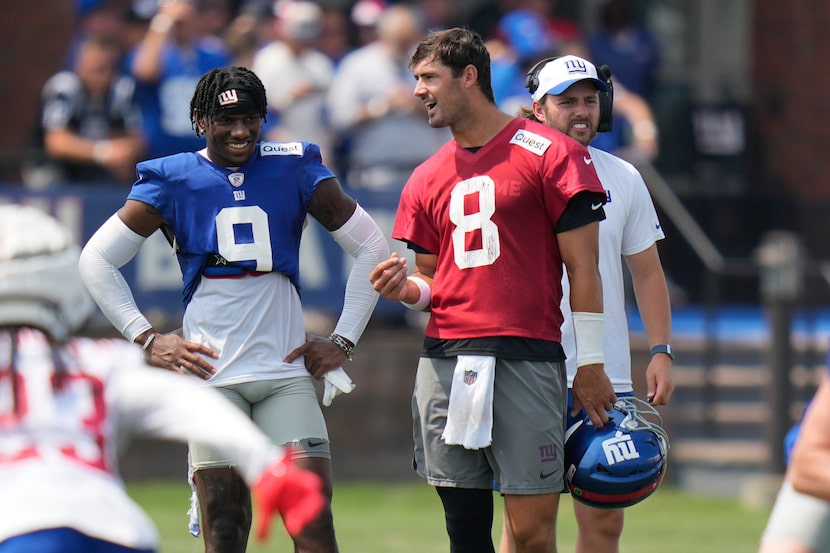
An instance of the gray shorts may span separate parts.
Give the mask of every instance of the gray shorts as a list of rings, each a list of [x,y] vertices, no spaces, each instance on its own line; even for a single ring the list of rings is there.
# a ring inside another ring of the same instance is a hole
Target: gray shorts
[[[493,412],[492,446],[473,451],[458,445],[448,445],[440,438],[446,423],[450,391],[456,358],[420,358],[412,402],[415,470],[432,485],[463,488],[492,489],[495,482],[502,494],[530,495],[561,492],[564,488],[564,472],[563,453],[567,382],[564,362],[538,362],[496,359]]]
[[[294,446],[297,458],[312,457],[331,458],[328,433],[312,379],[307,377],[295,377],[291,378],[267,380],[217,387],[218,391],[252,419],[257,426],[277,444]],[[233,465],[230,461],[214,449],[195,443],[189,443],[190,461],[194,469],[200,469]]]
[[[796,491],[789,482],[785,480],[779,492],[762,536],[762,541],[782,541],[798,543],[817,551],[827,551],[830,547],[830,503]]]

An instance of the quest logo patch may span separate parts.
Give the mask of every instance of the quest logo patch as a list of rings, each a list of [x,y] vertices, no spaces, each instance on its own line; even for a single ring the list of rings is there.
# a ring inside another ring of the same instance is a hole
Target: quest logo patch
[[[273,156],[277,155],[288,156],[302,156],[303,152],[302,142],[265,142],[260,145],[260,152],[262,156]]]
[[[551,140],[540,135],[523,129],[519,129],[510,140],[510,144],[515,144],[541,157],[551,144]]]

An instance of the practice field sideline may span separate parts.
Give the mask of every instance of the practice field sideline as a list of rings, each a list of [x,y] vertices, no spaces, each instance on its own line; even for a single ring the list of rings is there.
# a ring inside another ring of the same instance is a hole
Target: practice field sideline
[[[755,553],[769,512],[768,508],[753,509],[741,505],[737,499],[697,495],[663,486],[652,496],[627,511],[626,527],[621,544],[621,551],[643,553]],[[340,550],[365,553],[446,553],[448,546],[440,503],[433,489],[419,480],[405,483],[336,483],[333,506]],[[149,513],[161,530],[161,553],[192,553],[202,550],[201,542],[188,535],[186,514],[190,488],[183,482],[154,482],[129,485],[129,492]],[[570,496],[563,496],[559,526],[559,551],[573,551],[576,532]],[[249,546],[248,553],[261,553],[292,550],[291,543],[277,518],[272,529],[272,538],[266,546],[254,543]],[[494,539],[498,540],[502,501],[497,496]]]

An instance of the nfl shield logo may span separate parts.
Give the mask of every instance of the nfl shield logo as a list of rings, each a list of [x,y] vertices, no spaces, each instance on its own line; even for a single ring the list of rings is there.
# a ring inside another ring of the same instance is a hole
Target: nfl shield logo
[[[232,186],[237,187],[241,186],[244,181],[244,174],[237,172],[228,175],[228,179]]]
[[[464,383],[468,385],[472,385],[476,383],[478,372],[471,370],[466,370],[464,373]]]

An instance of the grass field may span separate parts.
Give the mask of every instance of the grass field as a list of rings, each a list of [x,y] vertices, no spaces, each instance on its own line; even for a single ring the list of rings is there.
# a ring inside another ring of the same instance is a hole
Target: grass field
[[[621,548],[622,553],[755,553],[770,509],[745,508],[737,500],[691,494],[663,486],[650,498],[628,510]],[[344,552],[379,553],[446,553],[449,548],[443,524],[443,516],[437,496],[427,484],[416,481],[405,483],[339,483],[335,489],[334,510],[340,550]],[[162,541],[161,553],[193,553],[203,551],[201,541],[188,535],[186,513],[189,495],[187,484],[162,482],[129,485],[129,492],[148,512],[159,527]],[[566,496],[562,502],[558,539],[560,552],[574,551],[575,523],[571,514],[571,498]],[[251,542],[249,553],[286,552],[294,550],[278,518],[274,523],[271,539],[265,546]],[[498,539],[502,502],[497,498],[496,528],[493,536]]]

